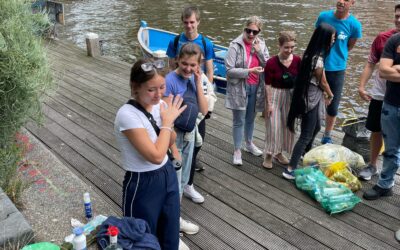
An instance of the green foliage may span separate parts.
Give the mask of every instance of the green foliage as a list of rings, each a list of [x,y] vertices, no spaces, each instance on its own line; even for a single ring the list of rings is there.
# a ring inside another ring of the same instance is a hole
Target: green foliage
[[[30,119],[37,121],[41,121],[41,108],[40,104],[45,92],[53,87],[53,83],[42,39],[39,35],[44,33],[49,27],[49,22],[47,17],[44,13],[32,14],[30,7],[30,2],[25,0],[0,0],[0,122],[0,148],[5,151],[13,141],[16,132]]]
[[[15,205],[19,207],[21,206],[20,199],[22,193],[29,185],[20,178],[18,170],[19,166],[22,164],[23,152],[24,149],[16,143],[14,143],[3,148],[0,148],[0,187],[7,195],[11,199]]]

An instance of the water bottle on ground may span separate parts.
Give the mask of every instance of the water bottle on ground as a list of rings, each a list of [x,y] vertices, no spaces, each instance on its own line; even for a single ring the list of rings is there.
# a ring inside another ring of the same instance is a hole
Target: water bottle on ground
[[[72,242],[73,246],[73,250],[87,250],[87,246],[86,237],[83,233],[83,229],[80,227],[78,227],[73,229],[74,237]]]
[[[117,227],[115,226],[109,226],[108,231],[109,236],[110,234],[110,245],[105,248],[105,250],[123,250],[123,249],[118,243],[118,235],[119,231]]]
[[[85,214],[86,219],[89,221],[91,220],[93,216],[92,212],[92,208],[91,203],[90,196],[88,192],[86,192],[85,194],[84,192],[83,198],[84,200]]]

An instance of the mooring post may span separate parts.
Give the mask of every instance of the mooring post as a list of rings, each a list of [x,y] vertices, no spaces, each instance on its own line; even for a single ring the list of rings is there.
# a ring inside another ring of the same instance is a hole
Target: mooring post
[[[86,36],[87,54],[89,56],[93,57],[97,57],[101,56],[100,44],[98,35],[94,33],[87,33]]]

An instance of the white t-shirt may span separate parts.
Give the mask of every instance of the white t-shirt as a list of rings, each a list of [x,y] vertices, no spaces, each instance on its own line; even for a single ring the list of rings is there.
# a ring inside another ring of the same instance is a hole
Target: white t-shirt
[[[369,92],[373,99],[383,101],[386,89],[386,80],[379,77],[379,73],[377,70],[374,72],[375,76],[375,80],[373,86],[369,91]]]
[[[318,57],[317,63],[316,64],[315,69],[323,68],[324,66],[323,58],[322,57]],[[317,76],[313,75],[310,81],[313,84],[317,86],[320,84],[320,82],[319,84],[320,79],[316,79],[316,77]]]
[[[123,168],[128,171],[139,172],[143,172],[152,171],[157,169],[161,167],[166,163],[168,159],[167,155],[165,156],[163,161],[160,165],[151,163],[144,158],[133,146],[128,139],[122,132],[126,130],[140,128],[145,128],[152,142],[156,142],[157,138],[157,135],[153,127],[147,117],[141,111],[137,109],[133,106],[129,104],[124,104],[117,112],[114,124],[114,132],[116,139],[121,151],[123,163]],[[160,108],[160,104],[154,105],[152,111],[150,112],[153,116],[158,126],[161,126]]]

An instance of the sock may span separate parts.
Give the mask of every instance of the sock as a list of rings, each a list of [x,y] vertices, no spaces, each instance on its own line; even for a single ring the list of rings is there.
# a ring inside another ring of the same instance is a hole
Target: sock
[[[325,131],[324,133],[324,137],[331,137],[331,131]]]

